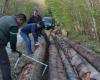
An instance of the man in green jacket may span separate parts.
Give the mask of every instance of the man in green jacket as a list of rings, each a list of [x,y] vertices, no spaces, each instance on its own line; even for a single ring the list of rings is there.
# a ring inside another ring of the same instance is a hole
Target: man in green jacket
[[[5,48],[8,42],[10,42],[10,45],[12,52],[16,52],[16,46],[17,38],[17,34],[19,27],[23,24],[24,24],[25,21],[26,23],[26,16],[23,14],[19,14],[15,16],[4,16],[0,18],[0,69],[2,74],[3,80],[12,80],[11,75],[10,64],[7,53]]]

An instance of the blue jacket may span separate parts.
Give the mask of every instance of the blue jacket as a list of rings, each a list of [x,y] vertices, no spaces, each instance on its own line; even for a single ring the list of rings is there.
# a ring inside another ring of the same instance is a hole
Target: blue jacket
[[[32,24],[27,24],[21,29],[21,33],[22,32],[26,34],[32,33],[33,34],[37,32],[37,27],[36,23],[30,23]]]
[[[35,40],[35,43],[38,39],[38,36],[42,35],[41,34],[41,32],[42,28],[37,28],[37,24],[36,23],[32,23],[30,24],[26,24],[21,30],[21,32],[27,35],[30,33],[32,33],[33,36]]]

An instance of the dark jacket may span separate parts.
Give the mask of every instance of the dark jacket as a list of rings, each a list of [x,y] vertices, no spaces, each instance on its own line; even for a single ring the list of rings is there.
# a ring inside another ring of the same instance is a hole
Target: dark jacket
[[[42,21],[42,19],[40,15],[36,16],[33,16],[29,18],[28,24],[33,23],[37,23],[38,21]]]
[[[37,41],[38,36],[41,36],[41,33],[43,29],[43,27],[41,28],[37,28],[37,24],[36,23],[32,23],[30,24],[26,24],[21,30],[21,32],[25,33],[27,35],[29,35],[31,32],[33,36]]]
[[[14,50],[16,49],[17,35],[18,29],[18,25],[17,25],[15,16],[3,16],[5,17],[1,17],[0,20],[0,40],[2,40],[2,41],[5,45],[6,46],[9,41],[10,43],[11,49]]]

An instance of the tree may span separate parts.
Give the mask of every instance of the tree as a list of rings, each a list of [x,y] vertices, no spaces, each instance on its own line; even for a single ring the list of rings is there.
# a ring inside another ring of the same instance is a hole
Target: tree
[[[6,15],[8,11],[9,0],[3,0],[3,4],[2,11],[2,15]]]

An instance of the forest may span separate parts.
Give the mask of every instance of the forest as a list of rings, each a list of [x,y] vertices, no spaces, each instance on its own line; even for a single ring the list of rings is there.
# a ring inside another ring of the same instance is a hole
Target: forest
[[[62,25],[62,26],[69,34],[69,38],[73,39],[77,41],[94,50],[99,53],[100,51],[100,19],[100,0],[27,0],[0,0],[0,16],[7,15],[13,15],[19,13],[24,13],[29,17],[33,9],[38,9],[41,15],[43,16],[47,16],[49,15],[54,17],[57,25]]]
[[[100,0],[0,0],[0,80],[100,80]],[[31,23],[28,22],[30,21]]]
[[[59,0],[47,0],[47,5],[48,3],[49,10],[51,10],[53,17],[54,15],[57,19],[58,23],[62,23],[66,29],[70,34],[70,37],[75,39],[79,41],[80,42],[86,43],[85,44],[85,45],[93,49],[98,49],[96,50],[97,52],[100,51],[100,45],[99,47],[100,43],[99,45],[100,39],[100,21],[99,23],[100,19],[100,0],[61,0],[63,1]]]

